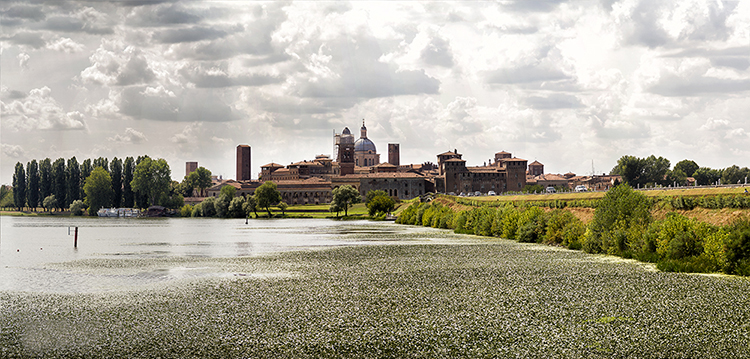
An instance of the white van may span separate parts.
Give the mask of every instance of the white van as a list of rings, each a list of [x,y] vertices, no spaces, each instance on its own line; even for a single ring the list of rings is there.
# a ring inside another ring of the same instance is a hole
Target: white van
[[[556,189],[554,187],[550,186],[546,188],[546,193],[556,193]]]

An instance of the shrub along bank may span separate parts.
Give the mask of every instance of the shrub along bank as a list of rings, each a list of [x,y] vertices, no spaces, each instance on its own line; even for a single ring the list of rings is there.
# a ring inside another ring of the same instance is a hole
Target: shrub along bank
[[[698,221],[677,213],[670,213],[664,219],[654,220],[650,210],[655,206],[670,206],[676,209],[683,209],[679,203],[685,203],[685,198],[652,199],[626,185],[621,185],[612,189],[601,199],[596,201],[594,218],[591,223],[585,224],[571,213],[562,209],[569,204],[563,201],[548,201],[543,204],[552,210],[542,210],[540,203],[498,202],[480,203],[471,209],[460,211],[452,209],[440,201],[413,204],[401,212],[397,223],[452,229],[456,232],[498,237],[533,243],[540,243],[564,246],[571,249],[581,249],[589,253],[603,253],[655,263],[659,269],[667,271],[690,272],[721,272],[746,276],[750,276],[750,219],[746,218],[725,226],[718,226]],[[746,197],[730,196],[731,200],[720,198],[712,198],[712,203],[727,204],[732,206],[736,203],[742,206],[733,208],[749,208]]]

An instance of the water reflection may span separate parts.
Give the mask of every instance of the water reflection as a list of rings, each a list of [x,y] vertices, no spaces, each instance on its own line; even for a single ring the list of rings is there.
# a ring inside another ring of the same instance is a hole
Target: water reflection
[[[92,292],[114,290],[162,283],[166,281],[209,276],[228,276],[237,275],[206,259],[255,256],[275,252],[345,245],[358,245],[407,240],[413,240],[409,234],[439,233],[430,229],[364,221],[337,221],[313,219],[255,220],[246,225],[244,220],[172,218],[148,219],[60,217],[5,217],[0,217],[0,291],[54,292]],[[68,228],[79,227],[77,249],[73,245],[73,231]]]

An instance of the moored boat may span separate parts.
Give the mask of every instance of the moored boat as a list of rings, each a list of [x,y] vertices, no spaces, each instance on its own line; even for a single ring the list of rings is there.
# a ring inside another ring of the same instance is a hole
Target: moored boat
[[[99,217],[110,217],[129,218],[140,217],[140,210],[132,208],[102,208],[96,212]]]

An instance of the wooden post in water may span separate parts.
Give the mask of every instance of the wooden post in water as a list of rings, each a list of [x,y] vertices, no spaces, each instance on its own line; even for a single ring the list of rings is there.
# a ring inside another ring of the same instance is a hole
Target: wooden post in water
[[[74,244],[74,248],[77,248],[78,229],[78,227],[75,227]]]

